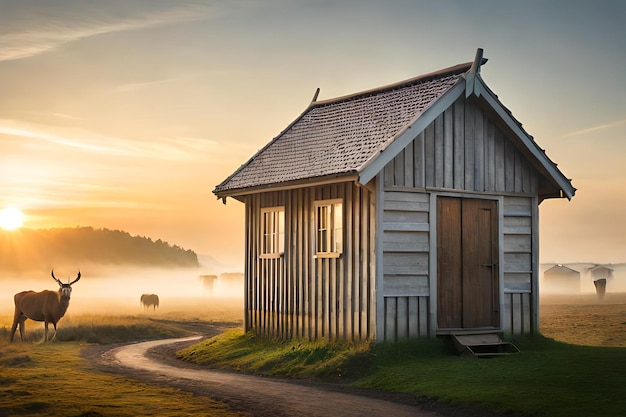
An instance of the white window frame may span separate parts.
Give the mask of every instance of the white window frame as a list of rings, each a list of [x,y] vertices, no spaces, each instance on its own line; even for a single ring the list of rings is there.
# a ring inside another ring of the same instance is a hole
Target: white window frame
[[[260,231],[260,258],[277,258],[284,255],[285,237],[285,211],[283,206],[261,208]]]
[[[342,254],[344,238],[343,237],[343,199],[332,199],[330,200],[320,200],[314,202],[315,224],[314,222],[315,249],[316,257],[337,258]]]

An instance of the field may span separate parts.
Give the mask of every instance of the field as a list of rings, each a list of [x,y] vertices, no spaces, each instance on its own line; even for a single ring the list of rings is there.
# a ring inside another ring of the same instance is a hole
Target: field
[[[205,323],[226,323],[230,326],[242,326],[242,301],[236,298],[207,301],[207,297],[163,299],[160,310],[143,312],[135,300],[73,300],[67,315],[60,321],[57,342],[50,344],[38,344],[43,336],[42,324],[27,321],[27,343],[8,344],[8,338],[11,322],[10,310],[4,306],[0,311],[0,415],[77,416],[128,416],[152,414],[167,416],[184,415],[230,417],[239,415],[220,403],[172,388],[161,387],[101,372],[81,357],[81,350],[94,344],[122,343],[140,339],[182,336]],[[559,341],[577,345],[621,348],[626,347],[626,293],[609,294],[600,302],[591,294],[575,296],[553,296],[541,298],[541,328],[544,335]],[[455,369],[474,367],[469,361],[455,361],[450,359],[443,359],[442,365],[451,366]],[[459,390],[459,397],[438,397],[446,401],[464,401]],[[563,358],[579,357],[580,351],[564,352]],[[555,363],[553,373],[560,374],[559,369],[568,370]],[[534,347],[528,346],[527,358],[532,356]],[[376,383],[382,383],[382,375],[375,375]],[[427,372],[423,361],[419,372]],[[615,353],[622,354],[612,349],[610,353],[614,361]],[[576,395],[576,390],[569,389],[568,395]],[[550,386],[559,385],[558,380],[550,382]],[[418,360],[429,362],[430,358],[426,357]],[[424,392],[433,388],[423,387]],[[429,380],[436,381],[434,374]],[[413,369],[408,366],[400,369]]]
[[[607,293],[603,300],[598,300],[595,294],[588,294],[561,296],[553,295],[541,298],[540,313],[540,328],[543,335],[556,340],[577,345],[615,347],[626,347],[626,293]]]
[[[12,318],[6,306],[0,312],[0,416],[125,416],[132,417],[142,415],[235,417],[241,415],[230,410],[222,403],[173,388],[155,386],[113,374],[103,373],[82,358],[81,351],[95,344],[127,343],[136,340],[186,336],[208,323],[224,323],[229,326],[240,326],[242,316],[240,299],[224,299],[207,302],[207,298],[172,299],[164,298],[160,310],[143,312],[137,300],[72,300],[67,315],[60,321],[56,342],[43,344],[43,323],[26,321],[26,343],[19,342],[19,330],[15,336],[17,342],[10,344],[8,340]],[[95,305],[97,313],[88,313]]]

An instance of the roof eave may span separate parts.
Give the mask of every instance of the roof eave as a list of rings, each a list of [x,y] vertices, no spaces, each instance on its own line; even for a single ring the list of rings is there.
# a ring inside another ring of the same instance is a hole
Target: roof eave
[[[290,181],[241,188],[222,190],[215,189],[213,192],[219,199],[225,199],[231,197],[242,201],[237,197],[271,191],[277,191],[288,190],[306,187],[311,187],[343,182],[355,182],[359,179],[355,171],[348,172],[317,177],[306,178]]]

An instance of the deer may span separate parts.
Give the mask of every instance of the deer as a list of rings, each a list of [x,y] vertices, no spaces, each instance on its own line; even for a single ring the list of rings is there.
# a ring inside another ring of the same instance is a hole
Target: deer
[[[159,305],[159,299],[158,295],[154,294],[142,294],[141,299],[140,297],[140,302],[144,308],[144,309],[148,310],[150,306],[153,306],[153,312]]]
[[[45,290],[40,292],[28,291],[18,292],[14,297],[15,309],[14,318],[11,331],[10,340],[12,343],[18,324],[19,324],[20,335],[21,341],[24,341],[24,323],[27,318],[36,321],[44,321],[44,342],[51,341],[56,338],[57,324],[65,314],[68,308],[73,284],[77,282],[82,276],[79,270],[77,277],[71,282],[63,283],[54,276],[53,269],[50,276],[58,283],[60,287],[58,291]],[[48,327],[51,322],[54,327],[54,334],[51,340],[48,340]]]

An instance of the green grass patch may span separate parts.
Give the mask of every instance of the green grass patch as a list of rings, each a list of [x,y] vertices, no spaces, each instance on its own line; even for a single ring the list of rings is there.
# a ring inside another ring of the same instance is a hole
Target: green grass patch
[[[522,351],[520,354],[484,360],[468,360],[446,355],[421,357],[417,354],[401,364],[390,362],[379,363],[375,372],[359,382],[359,385],[397,391],[409,392],[437,398],[442,402],[468,404],[500,412],[510,411],[535,416],[547,416],[598,415],[600,409],[605,417],[623,415],[626,405],[623,393],[624,371],[626,367],[626,353],[624,349],[574,346],[539,337],[514,341]],[[381,345],[380,350],[388,349]]]
[[[258,374],[307,378],[322,378],[328,380],[341,380],[354,379],[366,375],[373,362],[370,344],[355,345],[350,343],[328,342],[323,340],[310,342],[294,340],[290,341],[279,341],[269,340],[237,329],[229,331],[178,352],[179,358],[197,363],[232,368]]]
[[[475,406],[497,412],[511,412],[525,415],[553,417],[580,415],[622,416],[626,406],[626,398],[623,394],[624,373],[626,369],[626,353],[623,348],[607,348],[570,345],[542,337],[519,338],[512,341],[523,351],[519,354],[489,359],[465,359],[457,357],[451,343],[445,339],[420,339],[378,345],[296,341],[281,342],[264,340],[253,335],[234,330],[182,350],[178,354],[181,359],[217,366],[229,366],[248,372],[295,377],[348,380],[355,385],[431,397],[445,403]]]

